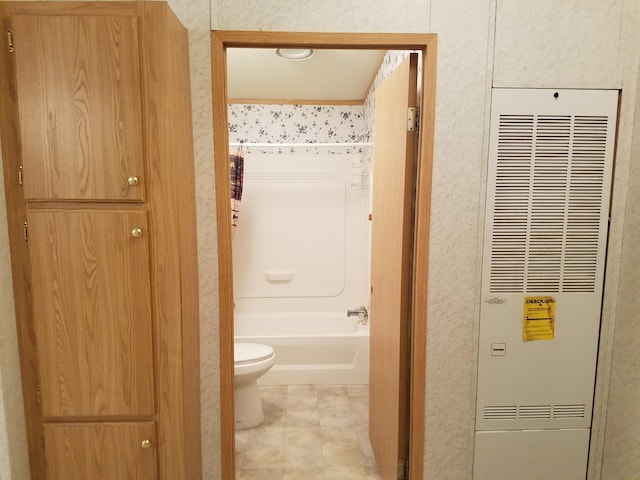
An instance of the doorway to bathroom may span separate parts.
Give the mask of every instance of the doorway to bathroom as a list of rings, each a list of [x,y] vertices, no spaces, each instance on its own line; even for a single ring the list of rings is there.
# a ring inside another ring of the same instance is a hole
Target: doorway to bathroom
[[[402,214],[407,217],[412,242],[403,251],[404,257],[412,256],[412,268],[404,273],[405,294],[410,295],[409,312],[405,312],[409,322],[408,339],[398,339],[395,355],[409,355],[405,385],[396,385],[388,390],[401,389],[393,395],[406,395],[407,404],[383,398],[371,398],[371,402],[381,402],[385,413],[391,404],[396,411],[390,410],[391,423],[402,423],[401,418],[406,418],[406,439],[403,431],[398,430],[394,446],[383,461],[397,469],[404,466],[404,459],[408,459],[406,467],[412,479],[422,479],[422,464],[424,440],[424,393],[426,334],[426,316],[430,179],[433,144],[433,116],[435,89],[435,36],[424,34],[338,34],[251,32],[212,32],[214,116],[220,291],[221,421],[223,479],[228,480],[235,478],[234,451],[234,401],[232,393],[234,388],[233,353],[234,333],[233,258],[231,252],[231,227],[229,190],[229,129],[226,59],[227,48],[314,48],[380,50],[416,50],[422,53],[420,82],[422,86],[422,97],[419,104],[421,120],[417,128],[417,152],[409,190],[416,189],[412,201]],[[371,376],[379,381],[390,375],[388,371],[378,371],[379,367],[372,366]],[[383,267],[392,270],[396,265],[392,263]],[[391,193],[391,199],[403,193]]]

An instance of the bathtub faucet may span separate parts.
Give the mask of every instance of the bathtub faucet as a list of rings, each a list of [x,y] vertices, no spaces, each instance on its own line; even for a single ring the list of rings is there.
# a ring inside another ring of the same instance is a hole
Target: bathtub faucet
[[[364,306],[359,307],[361,308],[355,309],[348,309],[347,312],[347,317],[358,316],[360,319],[360,323],[365,324],[365,326],[368,320],[368,312],[366,307]]]

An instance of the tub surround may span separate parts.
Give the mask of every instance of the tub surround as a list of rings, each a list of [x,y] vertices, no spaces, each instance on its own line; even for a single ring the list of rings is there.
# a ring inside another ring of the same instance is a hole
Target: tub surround
[[[369,366],[369,328],[357,318],[348,318],[344,312],[324,313],[299,312],[301,313],[263,313],[239,314],[234,317],[235,342],[249,342],[270,345],[276,353],[276,365],[257,382],[261,385],[345,385],[368,384]]]
[[[322,312],[343,311],[354,305],[367,304],[368,282],[368,190],[350,188],[352,167],[359,164],[361,156],[357,154],[331,155],[305,154],[287,154],[275,155],[247,153],[245,159],[244,195],[234,238],[234,289],[236,313],[310,311]]]

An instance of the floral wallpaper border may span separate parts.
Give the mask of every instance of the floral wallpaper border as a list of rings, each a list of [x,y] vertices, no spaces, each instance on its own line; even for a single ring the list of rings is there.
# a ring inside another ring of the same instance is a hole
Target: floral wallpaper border
[[[283,144],[281,143],[341,143],[362,141],[364,122],[363,106],[333,105],[296,105],[230,104],[229,109],[229,142],[264,143]],[[296,147],[279,147],[275,148],[258,148],[265,153],[297,153],[301,152],[350,153],[360,151],[359,147],[317,148]],[[253,147],[246,147],[249,153]]]

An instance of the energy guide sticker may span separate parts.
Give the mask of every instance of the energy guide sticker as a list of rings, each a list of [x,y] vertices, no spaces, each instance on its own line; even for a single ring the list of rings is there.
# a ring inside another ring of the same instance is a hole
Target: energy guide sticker
[[[535,297],[524,297],[523,340],[525,342],[539,340],[553,340],[554,336],[556,301],[553,297],[547,296],[539,296]]]

